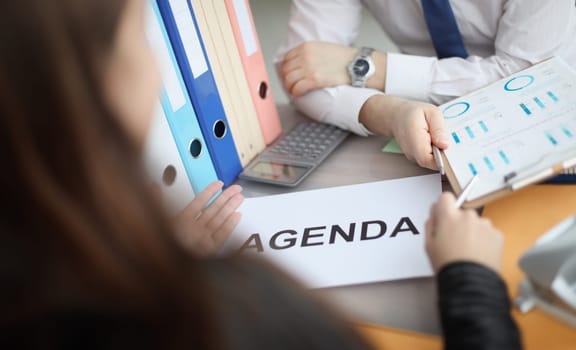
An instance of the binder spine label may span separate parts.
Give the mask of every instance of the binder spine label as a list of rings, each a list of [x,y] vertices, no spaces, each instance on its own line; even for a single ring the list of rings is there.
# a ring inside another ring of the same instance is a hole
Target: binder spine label
[[[162,31],[157,17],[152,7],[149,3],[146,9],[146,35],[151,47],[155,54],[159,65],[162,80],[172,111],[176,112],[182,108],[186,103],[186,98],[183,90],[179,82],[178,76],[169,54],[169,50],[163,37]]]
[[[246,56],[250,56],[258,51],[258,46],[256,40],[256,33],[254,33],[250,18],[249,13],[247,6],[247,2],[244,0],[233,0],[233,4],[235,12],[237,17],[240,30],[246,52]]]
[[[187,0],[168,0],[175,19],[176,25],[181,36],[181,40],[195,80],[196,79],[206,72],[208,71],[208,65],[200,43],[200,40],[188,6]]]

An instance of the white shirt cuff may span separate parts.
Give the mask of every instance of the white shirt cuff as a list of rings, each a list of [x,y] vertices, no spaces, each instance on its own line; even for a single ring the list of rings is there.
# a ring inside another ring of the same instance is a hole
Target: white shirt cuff
[[[368,136],[373,134],[363,125],[359,121],[359,114],[365,102],[374,95],[383,94],[381,91],[365,88],[358,88],[344,85],[331,88],[327,88],[313,91],[303,96],[293,98],[292,101],[299,110],[310,117],[316,120],[332,124],[361,136]]]
[[[414,100],[429,101],[429,96],[431,92],[431,87],[434,76],[434,67],[438,59],[435,57],[428,57],[409,55],[394,53],[387,53],[387,60],[386,85],[386,94]]]

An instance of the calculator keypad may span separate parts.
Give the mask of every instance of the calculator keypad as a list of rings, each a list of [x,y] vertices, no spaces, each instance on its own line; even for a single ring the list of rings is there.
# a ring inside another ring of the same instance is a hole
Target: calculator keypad
[[[285,158],[295,161],[318,162],[327,156],[337,145],[341,143],[348,134],[348,132],[342,130],[335,126],[317,122],[306,122],[300,124],[295,128],[285,135],[265,152],[271,156]]]

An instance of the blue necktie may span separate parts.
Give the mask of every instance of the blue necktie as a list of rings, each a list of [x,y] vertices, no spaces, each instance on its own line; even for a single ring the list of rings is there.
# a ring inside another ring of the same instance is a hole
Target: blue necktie
[[[458,57],[465,58],[469,56],[466,49],[453,12],[449,0],[421,0],[424,15],[433,44],[439,58]]]

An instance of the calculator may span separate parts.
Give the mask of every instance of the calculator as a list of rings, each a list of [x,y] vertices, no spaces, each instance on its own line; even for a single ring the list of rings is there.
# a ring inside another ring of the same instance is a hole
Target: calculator
[[[290,131],[282,136],[269,146],[250,163],[239,176],[242,179],[289,187],[297,186],[308,175],[345,140],[350,133],[335,126],[318,122],[302,122]]]

